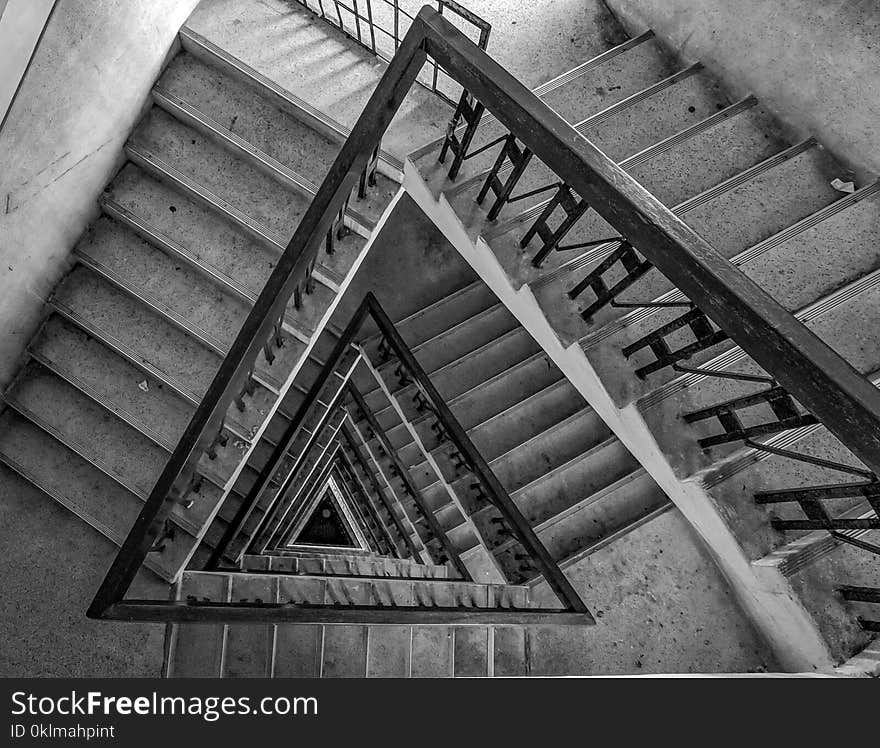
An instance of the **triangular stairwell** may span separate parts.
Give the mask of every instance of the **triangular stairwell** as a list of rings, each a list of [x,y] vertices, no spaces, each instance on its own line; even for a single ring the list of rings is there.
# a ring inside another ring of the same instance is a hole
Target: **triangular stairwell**
[[[701,64],[673,64],[648,30],[529,91],[485,53],[490,25],[453,2],[407,14],[399,3],[367,3],[371,15],[327,3],[205,1],[189,21],[125,150],[128,160],[101,197],[102,216],[75,248],[76,264],[52,294],[47,316],[0,414],[0,460],[120,546],[88,613],[94,618],[166,623],[166,676],[435,676],[773,669],[855,673],[877,667],[872,645],[880,583],[877,550],[880,399],[874,386],[880,362],[843,323],[880,290],[876,253],[852,251],[844,269],[828,242],[868,247],[880,232],[876,182],[843,197],[827,186],[841,168],[814,139],[789,144],[752,95],[731,102]],[[274,78],[260,72],[275,52],[261,48],[245,61],[239,40],[268,22],[305,45],[332,48],[339,89],[313,102],[290,93],[309,71],[288,61]],[[364,280],[377,244],[401,262],[381,304]],[[128,590],[142,566],[173,585],[172,600],[132,599]],[[796,268],[805,256],[826,270],[793,285],[777,267]],[[422,293],[419,303],[386,311],[383,304]]]

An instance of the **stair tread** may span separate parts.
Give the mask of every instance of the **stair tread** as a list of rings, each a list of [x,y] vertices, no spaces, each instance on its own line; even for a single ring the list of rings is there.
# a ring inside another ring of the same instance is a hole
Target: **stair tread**
[[[130,142],[137,146],[145,148],[185,173],[192,179],[257,221],[268,227],[286,241],[290,238],[311,200],[291,189],[285,189],[253,165],[218,146],[210,138],[180,122],[155,106],[135,129]]]
[[[225,294],[214,284],[208,283],[198,274],[151,246],[117,223],[101,219],[93,228],[86,241],[78,245],[76,252],[83,263],[115,284],[165,312],[188,332],[220,355],[225,356],[235,339],[249,311],[249,307]],[[263,355],[258,358],[257,371],[267,381],[278,387],[301,357],[305,345],[282,330],[283,346],[272,348],[276,359],[270,366]]]
[[[122,543],[142,507],[142,501],[115,481],[54,439],[34,424],[7,408],[0,416],[0,456],[15,469],[20,468],[26,478],[118,545]],[[179,532],[163,553],[148,556],[146,565],[168,581],[189,550]]]
[[[322,181],[340,150],[339,144],[280,108],[262,92],[239,82],[231,76],[183,51],[168,66],[157,84],[157,91],[177,97],[235,133],[258,149],[306,178],[313,187]],[[367,199],[354,201],[352,207],[373,223],[377,220],[387,202],[396,190],[396,185],[382,175],[377,175],[377,185],[370,192]]]
[[[67,446],[145,502],[167,461],[168,453],[139,432],[41,365],[32,361],[21,373],[7,397],[8,401],[44,429],[48,429]],[[219,499],[220,490],[204,485],[189,510],[175,504],[172,514],[174,521],[194,534],[198,533]]]
[[[131,351],[138,364],[146,365],[168,384],[172,384],[178,392],[185,393],[193,403],[198,402],[208,386],[220,361],[217,355],[158,316],[142,304],[116,289],[82,266],[77,266],[54,292],[52,303],[57,307],[72,311],[94,328],[104,331]],[[235,416],[247,433],[258,410],[268,406],[260,403],[271,395],[259,386],[249,408]]]

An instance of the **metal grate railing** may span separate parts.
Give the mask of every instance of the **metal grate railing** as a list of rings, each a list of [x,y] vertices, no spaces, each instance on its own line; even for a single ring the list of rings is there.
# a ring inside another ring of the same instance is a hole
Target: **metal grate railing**
[[[402,40],[424,3],[420,0],[295,0],[301,5],[311,11],[386,62],[390,62],[400,46]],[[492,25],[454,0],[437,0],[437,11],[454,25],[482,49],[486,49]],[[433,92],[452,106],[456,105],[463,89],[436,61],[429,59],[417,78],[417,82]]]

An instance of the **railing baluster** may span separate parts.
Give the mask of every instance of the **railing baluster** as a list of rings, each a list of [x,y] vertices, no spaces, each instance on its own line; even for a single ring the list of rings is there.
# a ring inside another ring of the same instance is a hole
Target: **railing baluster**
[[[486,178],[476,200],[480,205],[491,190],[495,198],[487,212],[487,219],[491,221],[496,219],[531,160],[533,154],[530,148],[518,145],[516,136],[511,133],[506,138],[495,163]],[[507,160],[513,165],[506,180],[502,182],[499,177],[499,173]]]
[[[521,248],[525,249],[536,235],[541,239],[541,246],[533,258],[532,263],[534,267],[540,267],[548,255],[557,248],[562,240],[589,208],[589,204],[575,193],[569,185],[559,184],[557,191],[536,220],[520,241]],[[551,228],[549,222],[557,208],[561,209],[565,215],[555,229]]]

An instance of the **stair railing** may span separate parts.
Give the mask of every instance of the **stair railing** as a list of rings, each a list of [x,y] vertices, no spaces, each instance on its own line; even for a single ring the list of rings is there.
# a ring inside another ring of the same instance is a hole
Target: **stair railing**
[[[365,487],[365,493],[374,495],[390,519],[389,532],[402,538],[406,546],[409,556],[413,559],[420,559],[420,550],[405,527],[403,519],[395,513],[393,505],[385,494],[374,472],[370,470],[357,447],[346,423],[344,423],[341,432],[344,443],[348,448],[361,471],[368,480],[369,487]],[[351,472],[357,476],[357,470],[354,463],[346,459]],[[343,450],[343,455],[347,454]]]
[[[436,11],[426,6],[418,13],[300,223],[102,583],[88,612],[91,617],[146,620],[186,619],[192,612],[124,601],[124,596],[162,529],[174,502],[185,500],[198,459],[214,444],[227,408],[238,398],[266,341],[270,340],[290,298],[305,287],[320,247],[338,225],[340,214],[354,187],[368,185],[381,137],[429,56],[463,88],[441,155],[453,154],[452,172],[461,167],[483,110],[489,112],[508,132],[488,189],[503,203],[510,198],[516,179],[497,177],[503,163],[510,161],[516,176],[524,159],[538,158],[560,179],[551,202],[570,216],[592,208],[619,233],[612,240],[634,248],[680,290],[689,303],[735,342],[866,465],[872,476],[880,475],[880,395],[876,387],[608,157],[574,129]],[[563,248],[545,216],[535,233],[554,250]]]
[[[399,0],[298,0],[299,4],[342,32],[385,62],[390,62],[399,49],[402,40],[415,18],[402,4]],[[429,59],[425,66],[426,70],[415,80],[451,105],[455,106],[461,89],[434,60]],[[437,0],[437,12],[443,16],[445,12],[462,21],[462,25],[473,28],[476,35],[476,44],[482,49],[486,50],[491,30],[491,24],[454,0]],[[409,5],[415,9],[417,2],[413,2]]]
[[[387,358],[394,357],[398,362],[396,373],[402,387],[413,385],[412,401],[419,413],[429,413],[435,420],[433,426],[440,439],[452,444],[452,457],[475,478],[471,489],[476,510],[494,507],[495,513],[482,512],[485,527],[497,527],[494,535],[516,541],[522,549],[521,557],[535,576],[542,576],[561,602],[565,611],[583,616],[583,622],[593,622],[587,607],[474,445],[374,295],[370,291],[355,311],[320,373],[281,437],[249,494],[242,503],[205,569],[214,570],[242,531],[251,513],[261,500],[263,492],[289,452],[342,356],[348,351],[369,319],[379,328],[380,349]],[[441,545],[444,554],[434,562],[445,563],[449,559],[463,580],[471,579],[470,573],[430,507],[422,496],[378,421],[350,378],[334,399],[341,404],[340,393],[345,390],[365,420],[430,530],[430,537]],[[306,450],[302,451],[276,493],[250,543],[232,557],[236,563],[246,554],[261,554],[275,550],[287,535],[304,504],[284,502],[290,488],[298,480],[299,466],[304,463]]]

